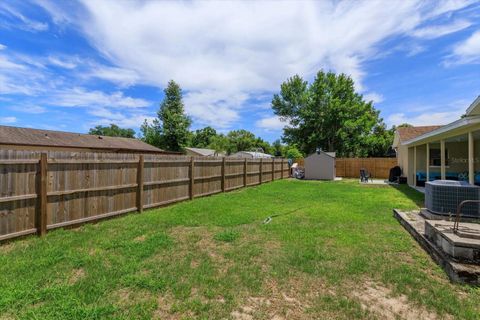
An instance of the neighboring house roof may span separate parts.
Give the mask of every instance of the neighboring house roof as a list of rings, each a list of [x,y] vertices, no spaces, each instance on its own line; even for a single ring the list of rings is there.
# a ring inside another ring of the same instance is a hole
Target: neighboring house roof
[[[199,155],[202,156],[211,156],[222,155],[225,153],[221,152],[217,152],[217,151],[213,149],[199,148],[185,147],[186,150]]]
[[[252,156],[252,158],[274,158],[274,156],[272,155],[260,152],[250,151],[239,151],[239,152],[232,154],[231,157],[246,155]]]
[[[117,151],[160,153],[171,153],[150,145],[140,140],[131,138],[113,137],[93,135],[57,131],[36,129],[4,126],[0,126],[0,144],[5,145],[38,146],[45,147],[95,149]]]

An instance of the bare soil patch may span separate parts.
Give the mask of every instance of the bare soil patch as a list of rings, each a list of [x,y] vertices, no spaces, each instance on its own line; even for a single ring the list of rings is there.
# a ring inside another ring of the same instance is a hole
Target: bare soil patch
[[[83,268],[78,268],[80,269],[74,269],[72,272],[68,281],[69,284],[72,285],[76,283],[81,279],[85,277],[85,272]]]
[[[144,242],[146,240],[146,236],[144,235],[140,236],[139,236],[133,239],[135,242]]]
[[[205,227],[185,227],[180,227],[172,228],[170,234],[174,237],[181,248],[178,252],[188,252],[193,247],[200,252],[206,253],[214,262],[224,265],[225,261],[223,254],[228,247],[228,244],[224,243],[219,243],[213,239],[214,233]],[[193,262],[192,267],[198,267],[197,262]]]
[[[424,308],[415,305],[408,301],[407,297],[404,295],[394,296],[390,289],[376,283],[368,281],[362,288],[353,292],[353,296],[360,301],[362,307],[376,315],[382,319],[394,320],[397,319],[404,319],[408,320],[421,319],[431,320],[440,318],[434,313],[430,312]]]
[[[329,292],[320,280],[305,276],[295,276],[283,285],[279,285],[274,279],[267,279],[264,284],[264,293],[260,296],[252,296],[245,298],[241,307],[231,313],[232,318],[240,320],[257,319],[273,319],[277,320],[292,319],[308,319],[312,317],[307,311],[313,305],[316,298],[321,294]]]

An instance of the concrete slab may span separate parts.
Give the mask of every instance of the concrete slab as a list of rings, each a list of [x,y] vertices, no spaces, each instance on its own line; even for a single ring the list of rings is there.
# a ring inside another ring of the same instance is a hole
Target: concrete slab
[[[367,182],[359,182],[363,185],[387,185],[389,184],[388,180],[375,179],[371,179]]]
[[[460,223],[457,233],[454,233],[453,230],[454,222],[452,221],[437,220],[433,221],[427,220],[424,222],[429,225],[437,231],[442,233],[452,244],[475,248],[480,248],[480,224],[463,222]]]
[[[451,280],[451,281],[461,283],[476,285],[480,285],[480,265],[473,263],[456,261],[452,256],[444,252],[441,246],[440,247],[426,236],[426,227],[432,226],[432,224],[427,225],[426,220],[418,211],[404,212],[394,209],[393,212],[394,216],[400,223],[429,254],[435,262],[439,264],[445,271]],[[439,222],[439,219],[432,222],[434,224]]]
[[[454,222],[438,220],[425,220],[425,236],[455,260],[461,262],[467,262],[480,264],[480,239],[472,238],[470,235],[477,236],[480,231],[480,225],[471,223],[460,223],[459,231],[461,227],[462,232],[461,234],[453,232],[453,228]]]

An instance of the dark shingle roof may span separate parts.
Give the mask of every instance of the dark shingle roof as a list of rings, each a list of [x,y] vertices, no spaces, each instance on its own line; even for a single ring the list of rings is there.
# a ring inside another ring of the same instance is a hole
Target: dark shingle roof
[[[405,142],[409,140],[413,139],[419,136],[432,131],[441,127],[443,127],[439,125],[436,125],[432,126],[427,126],[405,127],[401,127],[397,128],[397,131],[399,135],[400,139],[400,141]]]
[[[4,126],[0,126],[0,144],[12,145],[33,146],[58,147],[74,148],[97,149],[108,150],[120,152],[124,151],[129,152],[169,153],[137,139],[116,137],[111,137],[56,131],[16,127]]]

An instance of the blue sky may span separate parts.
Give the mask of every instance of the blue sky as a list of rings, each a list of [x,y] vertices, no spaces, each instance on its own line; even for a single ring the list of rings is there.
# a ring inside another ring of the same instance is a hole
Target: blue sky
[[[326,1],[302,2],[296,1],[234,2],[88,1],[32,1],[0,1],[0,124],[27,127],[83,132],[96,125],[116,124],[136,129],[146,119],[151,121],[163,96],[163,89],[170,78],[176,81],[183,87],[186,110],[193,120],[193,129],[210,125],[223,132],[233,129],[247,129],[270,141],[281,136],[283,124],[273,114],[270,108],[271,96],[278,91],[281,83],[296,73],[311,81],[319,69],[348,73],[355,80],[357,89],[381,111],[381,115],[389,126],[406,122],[418,125],[444,124],[457,119],[480,93],[480,6],[477,1]]]

